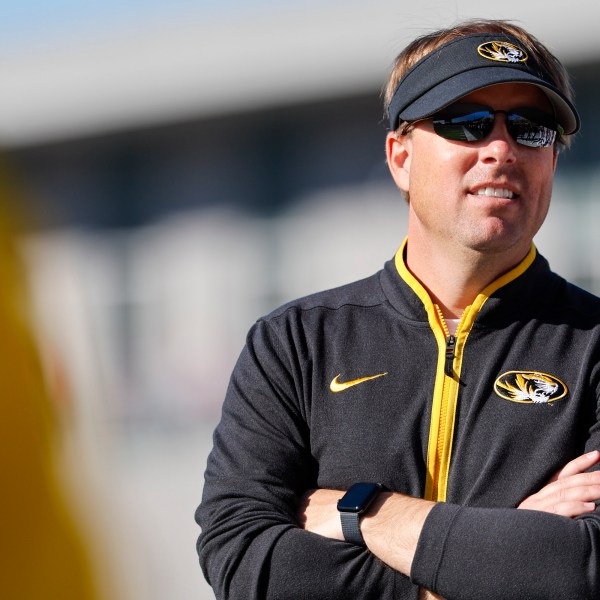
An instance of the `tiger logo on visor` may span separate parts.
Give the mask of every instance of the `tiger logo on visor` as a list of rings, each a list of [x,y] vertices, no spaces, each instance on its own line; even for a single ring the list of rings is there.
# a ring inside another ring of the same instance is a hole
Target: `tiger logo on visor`
[[[550,403],[560,399],[566,396],[568,392],[568,388],[561,380],[554,376],[534,371],[511,371],[501,375],[494,383],[494,390],[500,397],[514,402],[523,403],[533,403],[537,404]]]
[[[480,45],[477,50],[480,55],[487,59],[500,62],[511,63],[525,62],[528,60],[528,56],[525,51],[513,44],[507,42],[497,41],[491,41]]]

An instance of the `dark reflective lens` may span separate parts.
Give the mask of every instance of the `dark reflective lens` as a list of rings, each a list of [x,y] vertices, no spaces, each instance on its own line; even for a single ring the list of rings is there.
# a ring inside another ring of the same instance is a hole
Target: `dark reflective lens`
[[[440,136],[449,140],[468,142],[475,142],[483,139],[492,131],[497,113],[503,113],[506,117],[506,127],[508,132],[517,143],[530,147],[543,148],[551,146],[555,143],[558,134],[562,134],[562,129],[548,114],[533,108],[516,108],[508,111],[496,110],[481,105],[463,104],[456,104],[432,118],[434,131]]]

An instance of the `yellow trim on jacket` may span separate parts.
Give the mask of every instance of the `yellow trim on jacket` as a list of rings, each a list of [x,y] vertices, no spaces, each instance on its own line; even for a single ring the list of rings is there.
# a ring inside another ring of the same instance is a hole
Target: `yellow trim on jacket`
[[[408,238],[406,238],[396,254],[395,263],[399,274],[421,300],[427,314],[429,323],[438,345],[438,354],[428,442],[426,483],[424,498],[435,501],[445,501],[446,497],[452,450],[455,419],[459,393],[459,386],[463,355],[468,336],[478,315],[488,298],[497,290],[523,274],[532,265],[537,252],[533,243],[525,259],[512,269],[487,286],[464,311],[454,336],[450,335],[440,311],[423,286],[409,270],[404,259]],[[446,356],[448,341],[453,337],[452,377],[446,373]]]

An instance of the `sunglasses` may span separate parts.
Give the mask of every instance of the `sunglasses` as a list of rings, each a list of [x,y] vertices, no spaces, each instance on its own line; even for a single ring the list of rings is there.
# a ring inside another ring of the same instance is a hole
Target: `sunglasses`
[[[564,129],[555,122],[551,116],[537,109],[528,107],[516,108],[507,111],[501,110],[494,110],[486,106],[475,104],[455,104],[432,117],[433,126],[435,133],[443,138],[454,141],[473,142],[482,140],[489,135],[494,126],[497,113],[505,114],[505,125],[510,136],[518,143],[525,146],[535,148],[544,148],[552,146],[558,137],[564,134]]]

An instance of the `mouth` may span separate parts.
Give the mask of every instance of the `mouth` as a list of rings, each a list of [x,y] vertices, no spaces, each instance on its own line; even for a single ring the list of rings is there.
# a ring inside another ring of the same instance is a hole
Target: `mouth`
[[[480,196],[494,198],[510,199],[514,199],[518,198],[518,194],[507,188],[499,187],[487,186],[475,190],[470,193],[475,196]]]

